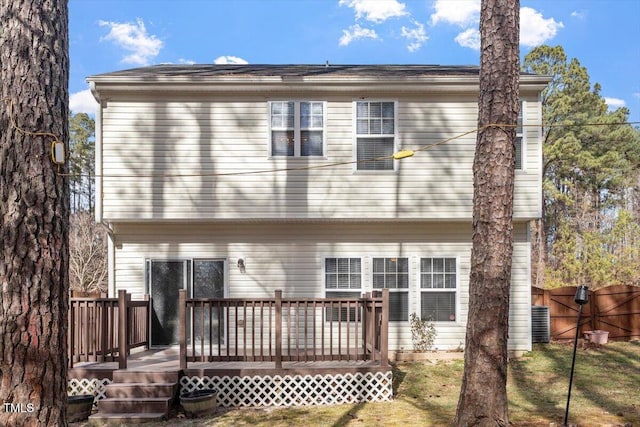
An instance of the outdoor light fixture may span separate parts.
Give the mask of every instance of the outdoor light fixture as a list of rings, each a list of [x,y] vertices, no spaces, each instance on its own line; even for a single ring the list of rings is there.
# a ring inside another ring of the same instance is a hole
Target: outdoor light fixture
[[[580,323],[582,310],[582,306],[588,302],[588,286],[582,285],[577,288],[576,293],[574,299],[575,303],[579,305],[575,337],[574,341],[574,345],[572,363],[571,367],[570,378],[567,401],[563,425],[564,427],[568,427],[568,417],[571,393],[574,371],[576,354],[578,337],[579,337]]]
[[[51,146],[51,157],[53,162],[58,165],[63,165],[66,160],[66,155],[65,144],[59,141],[54,141]]]
[[[245,261],[243,258],[239,258],[237,262],[237,266],[241,273],[245,273],[246,270],[245,265]]]

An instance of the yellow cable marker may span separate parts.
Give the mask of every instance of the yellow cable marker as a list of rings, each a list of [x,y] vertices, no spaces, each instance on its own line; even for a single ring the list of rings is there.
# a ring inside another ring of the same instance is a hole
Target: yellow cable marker
[[[413,156],[414,155],[414,151],[412,150],[402,150],[393,154],[393,158],[394,160],[398,160]]]

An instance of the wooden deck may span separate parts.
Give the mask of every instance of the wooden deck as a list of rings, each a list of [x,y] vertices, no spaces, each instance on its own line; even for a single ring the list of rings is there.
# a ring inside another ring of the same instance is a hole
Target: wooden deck
[[[153,416],[166,416],[173,396],[148,396],[152,392],[173,388],[181,394],[203,389],[216,390],[219,406],[296,406],[390,400],[393,396],[391,367],[388,362],[388,289],[354,298],[283,298],[281,290],[276,290],[273,298],[243,299],[238,298],[190,299],[182,289],[179,294],[177,347],[149,350],[149,319],[153,308],[151,300],[135,301],[124,291],[120,291],[117,299],[71,299],[70,317],[68,389],[70,394],[94,394],[98,403],[99,419],[122,419],[132,412],[154,411]]]
[[[333,373],[366,372],[385,372],[391,370],[388,365],[384,366],[378,361],[346,361],[342,360],[326,361],[300,361],[282,362],[282,368],[276,368],[274,362],[256,361],[258,362],[236,361],[208,362],[190,362],[187,369],[180,369],[179,347],[164,349],[151,349],[134,353],[128,357],[126,370],[134,372],[179,372],[183,375],[234,376],[273,375],[311,375]],[[83,362],[77,363],[68,372],[70,378],[112,378],[114,371],[120,370],[118,361],[110,362]]]

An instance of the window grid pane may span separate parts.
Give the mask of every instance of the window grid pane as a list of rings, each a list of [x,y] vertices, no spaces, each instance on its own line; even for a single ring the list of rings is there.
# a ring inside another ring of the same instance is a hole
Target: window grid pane
[[[420,263],[421,267],[420,277],[421,281],[421,288],[426,289],[456,289],[456,278],[457,274],[456,269],[456,258],[422,258]]]
[[[325,285],[326,289],[361,289],[361,262],[359,258],[325,258]]]
[[[394,289],[405,289],[409,287],[409,267],[408,258],[402,257],[404,258],[373,258],[373,287],[379,289],[385,288]]]
[[[274,101],[270,103],[271,147],[271,156],[322,156],[324,148],[324,103],[320,101]],[[297,118],[299,125],[295,125]]]
[[[357,118],[357,133],[360,135],[391,135],[395,133],[394,102],[368,102],[364,101],[357,103],[356,110]]]

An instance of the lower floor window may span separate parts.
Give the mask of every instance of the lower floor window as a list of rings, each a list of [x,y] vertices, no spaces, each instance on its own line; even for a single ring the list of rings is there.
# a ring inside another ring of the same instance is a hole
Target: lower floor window
[[[352,299],[356,299],[361,297],[362,275],[362,264],[360,258],[325,258],[325,289],[327,298]],[[332,307],[326,309],[326,321],[348,321],[352,322],[360,319],[361,315],[354,305],[346,302],[335,302]]]
[[[327,298],[355,300],[361,296],[364,289],[369,288],[364,284],[370,284],[374,290],[389,289],[389,321],[408,321],[410,312],[415,309],[422,319],[443,322],[456,322],[457,284],[457,259],[452,257],[424,257],[419,259],[418,269],[414,273],[417,280],[410,280],[409,257],[371,257],[370,271],[364,268],[362,258],[331,257],[324,260],[324,279],[325,294]],[[345,300],[325,310],[327,321],[358,321],[362,314],[356,309],[354,304],[348,305]],[[414,294],[410,288],[417,285],[417,301],[410,301]]]
[[[436,321],[456,321],[456,293],[457,273],[456,258],[421,258],[420,263],[420,310],[421,318]]]
[[[389,296],[389,321],[407,321],[409,314],[409,260],[405,257],[398,258],[373,258],[373,289],[379,289],[386,288],[390,289]]]

